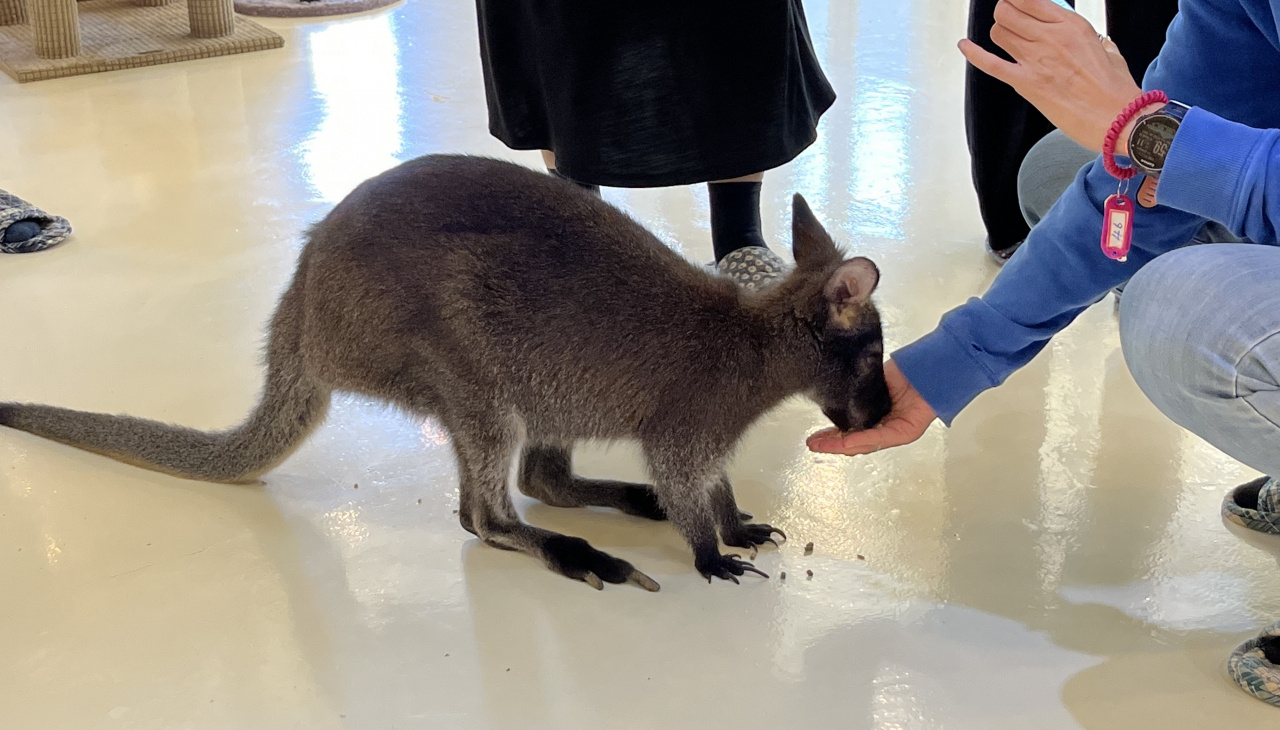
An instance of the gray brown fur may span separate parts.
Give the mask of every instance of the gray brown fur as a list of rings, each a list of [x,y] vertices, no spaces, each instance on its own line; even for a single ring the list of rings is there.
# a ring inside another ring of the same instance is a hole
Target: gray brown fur
[[[422,417],[435,417],[450,431],[459,465],[462,526],[491,545],[532,554],[560,573],[593,584],[630,581],[656,591],[657,584],[632,567],[575,539],[526,525],[517,516],[507,487],[513,458],[524,449],[516,480],[521,491],[555,506],[600,505],[655,519],[669,518],[693,548],[696,568],[705,576],[731,579],[753,569],[748,562],[719,553],[718,541],[748,549],[769,540],[773,527],[751,524],[738,509],[724,467],[740,437],[761,414],[792,394],[807,393],[841,429],[866,428],[888,412],[879,317],[869,299],[879,274],[867,259],[845,260],[799,196],[794,201],[793,248],[798,268],[763,293],[748,293],[684,260],[620,211],[569,184],[509,163],[473,157],[431,156],[411,161],[363,183],[315,227],[270,325],[265,388],[260,404],[241,426],[214,434],[130,417],[87,413],[39,405],[0,404],[0,423],[144,467],[198,480],[236,482],[250,481],[288,456],[322,420],[334,390],[372,395]],[[576,440],[628,438],[640,441],[655,485],[625,484],[574,477],[569,456]]]

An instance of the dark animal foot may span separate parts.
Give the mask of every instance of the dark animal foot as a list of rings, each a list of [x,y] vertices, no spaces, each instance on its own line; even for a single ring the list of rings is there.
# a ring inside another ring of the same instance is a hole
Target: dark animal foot
[[[772,534],[776,533],[785,541],[787,536],[779,529],[766,524],[743,524],[736,528],[727,531],[722,537],[724,543],[729,546],[753,550],[758,546],[767,542],[777,546],[777,542],[772,538]]]
[[[622,504],[620,508],[624,513],[657,521],[666,521],[667,515],[659,504],[655,491],[650,487],[645,485],[625,486]]]
[[[473,535],[480,536],[474,525],[469,509],[464,508],[456,511],[459,517],[460,523],[464,530],[465,530]]]
[[[734,554],[722,555],[716,552],[705,558],[699,558],[695,560],[695,567],[710,583],[713,578],[719,578],[731,581],[735,584],[739,583],[737,576],[741,576],[748,572],[753,572],[768,579],[769,575],[755,567],[749,562]]]
[[[637,570],[628,562],[611,556],[594,548],[586,541],[580,538],[565,536],[555,536],[547,539],[542,547],[547,564],[553,570],[567,577],[585,582],[600,591],[606,583],[618,584],[630,582],[652,592],[658,591],[660,587],[653,579]]]

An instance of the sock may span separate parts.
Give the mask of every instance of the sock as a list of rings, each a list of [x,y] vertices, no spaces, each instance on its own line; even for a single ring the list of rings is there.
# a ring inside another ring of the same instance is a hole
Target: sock
[[[717,262],[733,251],[750,246],[767,247],[761,233],[760,198],[761,182],[721,182],[708,184],[713,248]]]
[[[2,239],[4,243],[18,243],[27,241],[41,233],[42,229],[41,225],[37,221],[29,219],[24,219],[13,223],[4,231]]]
[[[582,183],[574,180],[561,173],[555,168],[548,168],[548,173],[553,176],[571,183],[581,188],[598,197],[601,195],[599,186],[597,185]]]
[[[1280,637],[1268,637],[1260,641],[1259,646],[1268,662],[1280,667]]]

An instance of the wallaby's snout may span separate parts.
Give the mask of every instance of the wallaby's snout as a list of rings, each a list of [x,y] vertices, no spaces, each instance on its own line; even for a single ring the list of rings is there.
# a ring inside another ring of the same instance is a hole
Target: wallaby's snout
[[[823,414],[842,432],[860,431],[876,427],[892,410],[892,399],[885,380],[882,366],[873,359],[873,354],[869,352],[860,357],[863,361],[859,366],[843,368],[835,372],[834,377],[843,379],[843,383],[830,383],[827,396],[820,405]]]
[[[858,398],[859,416],[849,428],[841,430],[863,430],[875,427],[892,411],[892,398],[883,374],[882,366],[864,383]]]

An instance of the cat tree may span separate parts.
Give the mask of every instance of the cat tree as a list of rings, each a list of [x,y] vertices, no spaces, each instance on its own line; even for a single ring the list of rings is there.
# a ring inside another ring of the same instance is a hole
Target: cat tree
[[[20,82],[166,63],[282,47],[283,38],[251,21],[235,17],[233,0],[0,0],[0,68]]]

